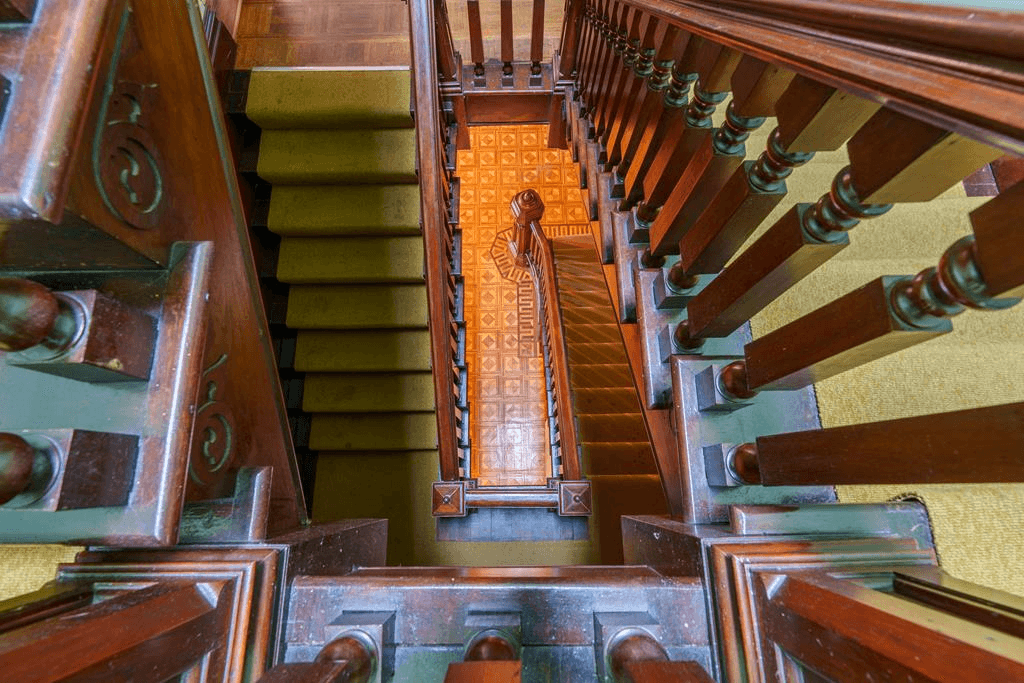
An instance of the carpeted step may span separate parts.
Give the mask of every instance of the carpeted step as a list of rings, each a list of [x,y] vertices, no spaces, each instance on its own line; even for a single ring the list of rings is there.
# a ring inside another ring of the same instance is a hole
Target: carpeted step
[[[286,324],[293,329],[355,329],[378,328],[426,328],[428,319],[426,289],[424,285],[396,284],[386,285],[295,285],[290,288],[289,294]]]
[[[437,448],[437,426],[435,414],[431,412],[409,413],[357,414],[314,414],[312,420],[309,448],[318,451],[387,451],[428,450]]]
[[[329,413],[334,412],[349,413],[414,412],[435,410],[432,374],[428,372],[407,373],[310,373],[305,376],[303,399],[303,410],[310,413]]]
[[[568,325],[564,327],[564,332],[567,343],[579,343],[622,342],[618,325],[614,323],[610,324],[580,324]]]
[[[609,302],[606,306],[597,306],[589,307],[569,305],[562,299],[562,319],[565,326],[581,324],[608,323],[615,323],[616,319],[614,311]]]
[[[287,237],[307,237],[337,235],[411,235],[420,233],[420,198],[418,186],[413,184],[400,185],[357,185],[347,186],[325,185],[297,186],[280,185],[273,188],[271,198],[267,228],[278,234]]]
[[[609,386],[596,388],[582,388],[572,391],[572,403],[576,414],[607,413],[634,413],[641,412],[636,390],[631,382],[628,386],[618,387]]]
[[[607,364],[624,364],[629,363],[621,340],[616,342],[576,343],[567,343],[569,366],[582,365]]]
[[[642,414],[638,413],[631,414],[625,413],[595,413],[577,415],[577,431],[578,441],[586,443],[640,442],[649,438]]]
[[[423,283],[424,254],[422,237],[416,236],[360,237],[323,237],[285,238],[281,240],[278,262],[277,276],[280,281],[294,284],[329,283]]]
[[[411,129],[377,129],[373,130],[272,130],[264,131],[261,138],[258,171],[260,177],[273,184],[306,184],[321,185],[333,183],[368,184],[415,183],[415,131]]]
[[[296,370],[304,372],[339,372],[426,371],[430,369],[430,340],[428,330],[357,330],[335,331],[305,330],[299,332],[296,341],[294,365]]]
[[[619,474],[657,474],[658,470],[652,449],[648,441],[641,442],[585,443],[581,445],[581,450],[583,469],[587,476]]]
[[[414,123],[410,114],[411,82],[409,69],[342,70],[330,69],[282,69],[267,68],[252,70],[246,105],[246,115],[263,129],[392,128],[411,128]]]
[[[628,364],[619,364],[617,365],[583,365],[570,368],[570,385],[574,390],[612,386],[617,387],[631,386],[633,382],[633,374]]]

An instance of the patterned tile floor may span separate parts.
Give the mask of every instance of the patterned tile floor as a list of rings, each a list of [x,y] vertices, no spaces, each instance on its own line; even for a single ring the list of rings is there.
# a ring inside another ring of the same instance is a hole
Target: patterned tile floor
[[[476,127],[470,129],[471,149],[458,152],[458,174],[461,179],[460,218],[463,234],[463,267],[465,286],[472,451],[471,473],[483,485],[544,484],[550,473],[546,403],[542,357],[538,340],[536,305],[532,281],[526,272],[514,266],[507,247],[512,221],[509,205],[514,194],[531,187],[539,192],[546,207],[542,223],[548,236],[592,232],[579,187],[579,175],[568,151],[546,148],[547,126],[541,125],[524,126]]]

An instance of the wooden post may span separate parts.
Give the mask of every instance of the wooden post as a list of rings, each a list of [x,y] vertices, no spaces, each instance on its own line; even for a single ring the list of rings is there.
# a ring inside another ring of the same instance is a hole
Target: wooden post
[[[501,59],[503,63],[502,70],[503,75],[507,76],[511,76],[513,71],[512,62],[514,60],[513,47],[512,2],[511,0],[500,0],[501,32]]]
[[[544,23],[544,0],[534,0],[533,7],[531,34],[531,47],[530,51],[531,67],[531,74],[540,76],[541,72],[541,61],[543,57]]]

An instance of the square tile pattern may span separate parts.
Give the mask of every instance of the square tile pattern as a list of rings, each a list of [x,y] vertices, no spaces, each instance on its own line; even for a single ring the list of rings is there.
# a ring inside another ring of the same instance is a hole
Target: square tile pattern
[[[543,485],[551,474],[543,360],[539,345],[538,314],[533,283],[527,272],[515,266],[507,247],[512,225],[510,202],[515,194],[529,188],[537,190],[546,206],[542,223],[548,237],[596,232],[599,226],[590,224],[579,185],[579,174],[568,151],[546,148],[547,127],[543,125],[476,127],[470,129],[471,149],[458,152],[457,173],[461,180],[460,213],[463,247],[472,450],[471,474],[483,485]]]

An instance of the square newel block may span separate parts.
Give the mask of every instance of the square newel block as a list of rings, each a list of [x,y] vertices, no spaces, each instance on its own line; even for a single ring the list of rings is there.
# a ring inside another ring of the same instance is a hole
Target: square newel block
[[[465,493],[465,481],[443,482],[433,482],[432,493],[432,514],[436,517],[462,517],[466,516]]]
[[[26,23],[31,22],[35,11],[37,0],[0,0],[0,22]]]

